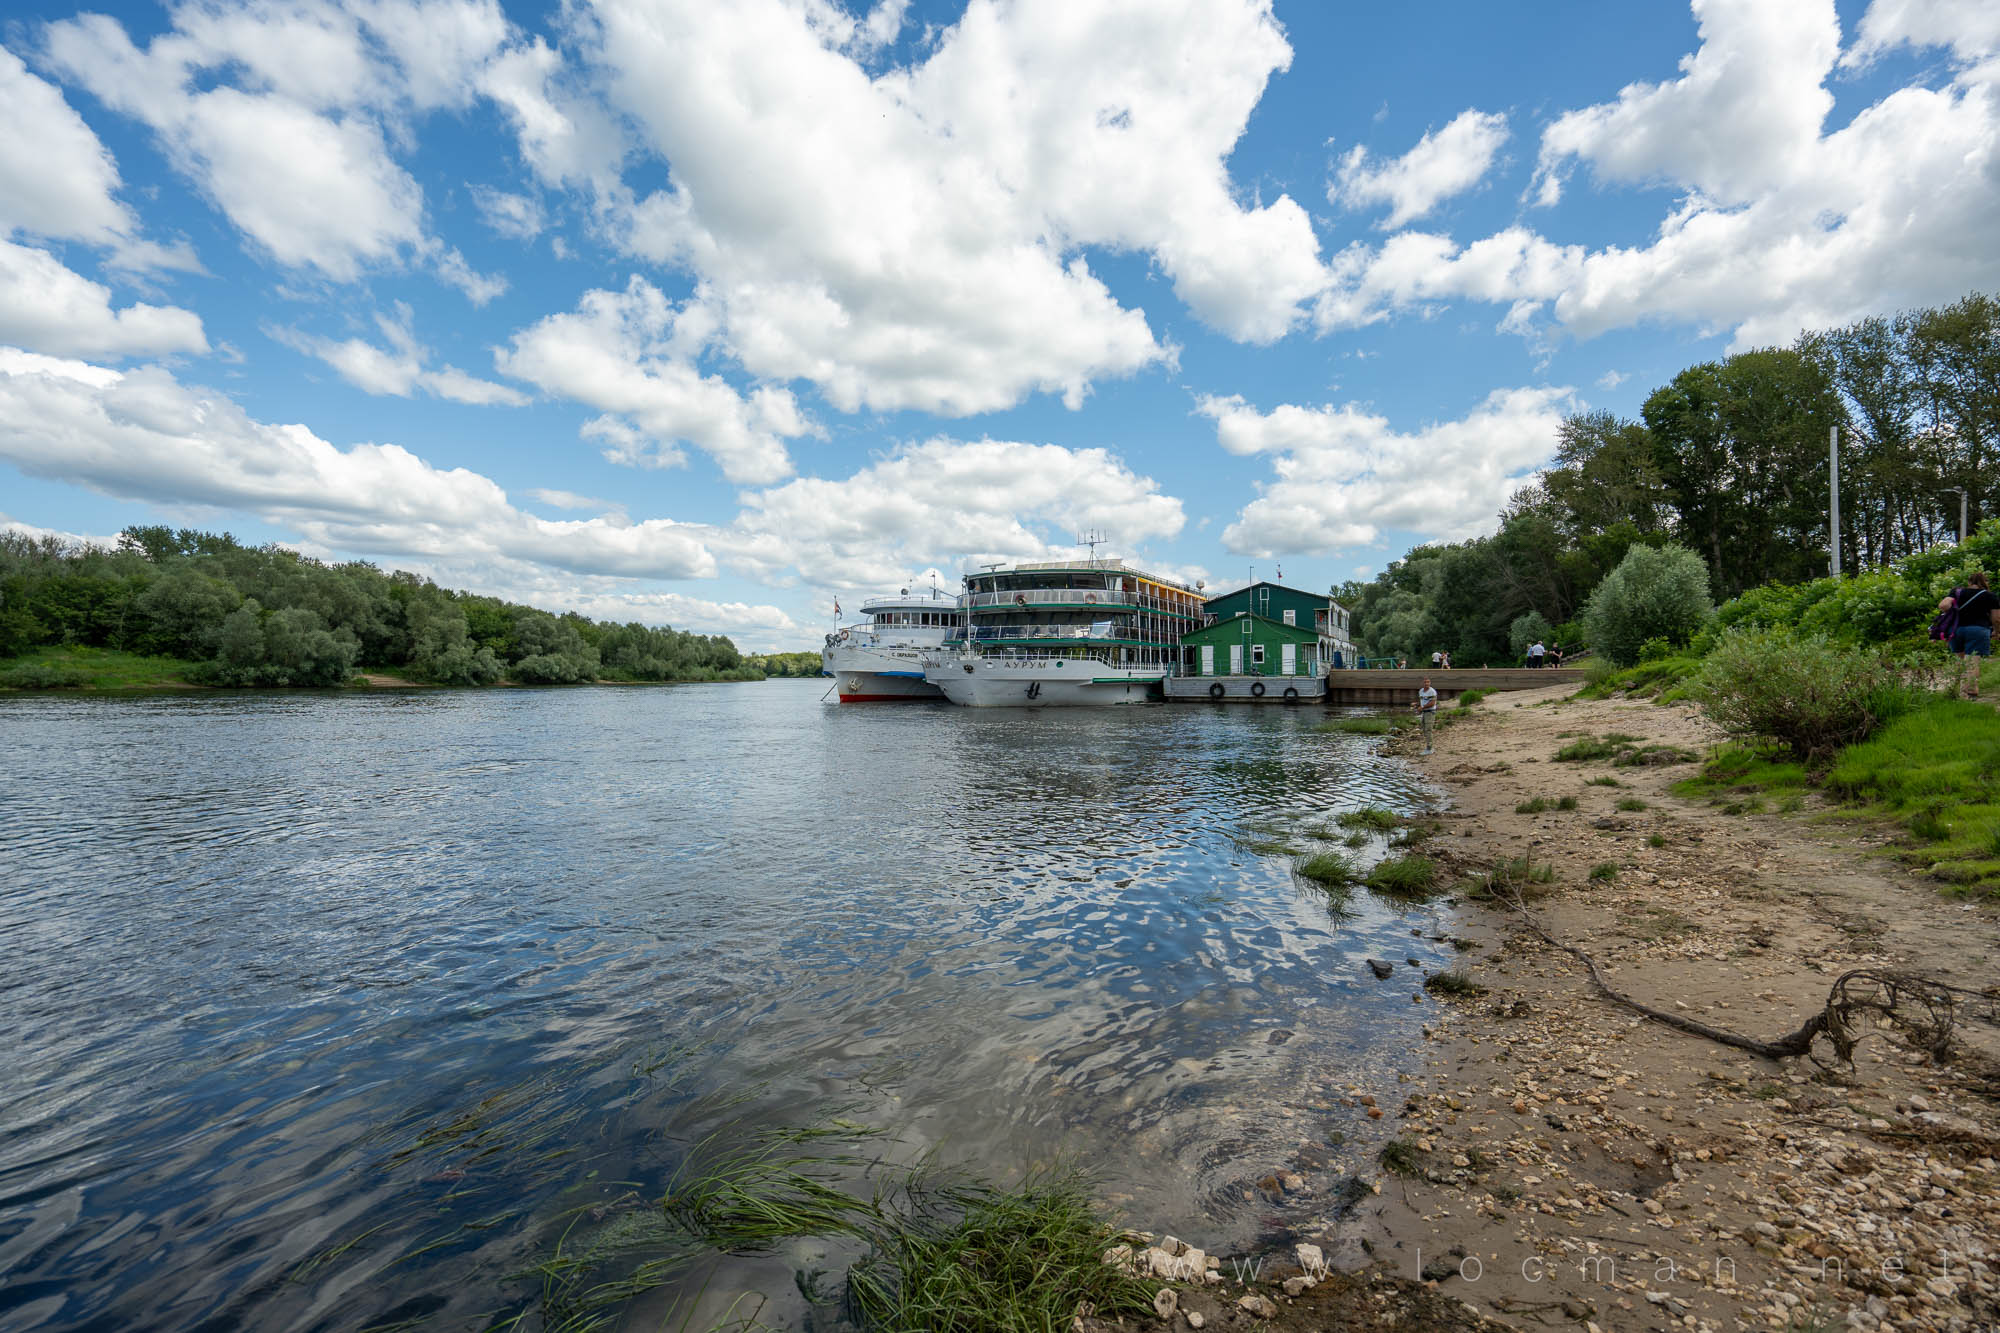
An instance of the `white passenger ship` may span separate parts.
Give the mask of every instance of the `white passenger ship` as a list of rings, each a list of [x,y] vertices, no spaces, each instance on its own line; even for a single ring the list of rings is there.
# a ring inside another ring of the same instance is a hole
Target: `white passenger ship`
[[[1113,560],[1088,560],[1024,564],[968,575],[961,607],[967,626],[926,657],[924,678],[959,705],[1036,707],[1138,703],[1162,697],[1161,681],[1175,667],[1181,635],[1204,624],[1203,600],[1197,589]]]
[[[822,652],[823,673],[833,678],[841,703],[939,700],[943,693],[924,679],[923,656],[936,651],[960,621],[957,598],[934,587],[927,591],[872,598],[860,606],[866,621],[828,634]]]

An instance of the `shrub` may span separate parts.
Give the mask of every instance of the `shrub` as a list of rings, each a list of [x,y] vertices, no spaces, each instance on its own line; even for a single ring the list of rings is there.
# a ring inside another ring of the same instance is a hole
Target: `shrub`
[[[1524,658],[1529,647],[1538,640],[1547,644],[1553,636],[1553,627],[1545,617],[1536,611],[1530,611],[1512,620],[1509,629],[1509,647],[1516,660]]]
[[[1865,739],[1888,720],[1910,710],[1919,693],[1905,681],[1905,670],[1879,652],[1846,647],[1821,638],[1799,637],[1778,629],[1727,633],[1711,655],[1693,692],[1711,719],[1732,737],[1776,739],[1805,763],[1829,758],[1839,749]]]
[[[1659,548],[1635,545],[1589,597],[1582,618],[1593,649],[1623,667],[1638,662],[1642,646],[1650,639],[1661,638],[1672,644],[1684,644],[1699,630],[1712,611],[1706,566],[1698,556],[1682,547],[1671,545]]]
[[[1662,661],[1674,656],[1676,652],[1675,645],[1665,637],[1656,636],[1648,639],[1639,646],[1638,660],[1641,664]]]
[[[81,670],[51,663],[30,662],[0,670],[0,688],[31,690],[43,690],[77,688],[86,684],[88,677]]]

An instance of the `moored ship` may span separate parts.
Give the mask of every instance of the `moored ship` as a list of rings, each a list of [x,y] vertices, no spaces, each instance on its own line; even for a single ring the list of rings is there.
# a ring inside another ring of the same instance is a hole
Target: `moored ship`
[[[942,691],[924,679],[923,655],[935,652],[959,623],[958,599],[934,587],[926,591],[868,599],[860,608],[867,621],[828,634],[822,652],[822,672],[833,678],[840,702],[891,702],[941,699]]]
[[[1090,559],[993,567],[967,577],[961,605],[966,625],[926,658],[924,678],[959,705],[1036,707],[1140,703],[1162,697],[1161,681],[1175,667],[1181,635],[1203,624],[1202,596],[1197,589],[1112,559]]]

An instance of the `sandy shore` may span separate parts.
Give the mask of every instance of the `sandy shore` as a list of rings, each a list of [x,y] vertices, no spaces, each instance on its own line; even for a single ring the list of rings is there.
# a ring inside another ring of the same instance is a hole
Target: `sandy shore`
[[[1994,1329],[2000,1326],[2000,1094],[1991,1081],[2000,1038],[1987,1003],[1960,1017],[1959,1035],[1975,1056],[1941,1066],[1890,1030],[1866,1037],[1850,1069],[1831,1059],[1764,1060],[1643,1018],[1596,995],[1580,964],[1534,937],[1510,911],[1465,903],[1458,929],[1478,942],[1463,968],[1487,993],[1435,1001],[1424,1077],[1381,1095],[1410,1151],[1405,1169],[1349,1213],[1301,1228],[1337,1268],[1373,1270],[1286,1298],[1267,1269],[1275,1320],[1238,1310],[1235,1281],[1188,1297],[1210,1326],[1421,1328],[1485,1316],[1511,1327],[1599,1329]],[[1429,849],[1460,875],[1520,856],[1552,871],[1528,904],[1547,932],[1594,955],[1612,985],[1651,1005],[1772,1040],[1824,1005],[1833,979],[1852,968],[1908,969],[1979,991],[2000,982],[2000,911],[1950,899],[1872,851],[1868,828],[1800,812],[1734,814],[1669,793],[1696,765],[1623,766],[1553,759],[1574,737],[1615,733],[1698,754],[1718,739],[1694,709],[1641,702],[1571,702],[1565,688],[1495,695],[1439,737],[1434,755],[1414,758],[1450,795]],[[1535,797],[1577,797],[1577,809],[1517,814],[1516,806]],[[1183,1312],[1158,1327],[1189,1327]]]

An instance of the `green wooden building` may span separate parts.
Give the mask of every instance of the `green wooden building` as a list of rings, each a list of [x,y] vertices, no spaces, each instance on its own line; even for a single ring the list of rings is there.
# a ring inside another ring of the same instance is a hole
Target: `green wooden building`
[[[1318,635],[1310,625],[1301,626],[1246,612],[1184,635],[1181,640],[1181,672],[1187,676],[1210,677],[1222,676],[1313,677],[1323,673],[1318,653]]]
[[[1357,659],[1351,638],[1350,613],[1327,593],[1314,593],[1267,581],[1260,581],[1208,600],[1205,604],[1206,613],[1220,623],[1247,614],[1314,631],[1317,641],[1316,654],[1323,670],[1334,666],[1353,667]]]

